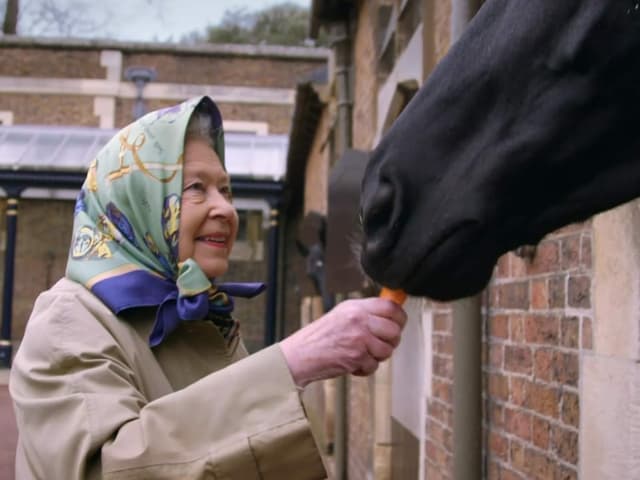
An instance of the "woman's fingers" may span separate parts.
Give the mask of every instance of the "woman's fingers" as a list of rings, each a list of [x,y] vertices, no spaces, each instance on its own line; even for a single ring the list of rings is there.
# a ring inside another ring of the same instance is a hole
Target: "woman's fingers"
[[[376,337],[387,343],[393,347],[396,347],[400,342],[402,330],[402,326],[396,322],[392,321],[387,318],[371,315],[367,322],[367,327],[372,334]]]
[[[383,361],[390,357],[394,350],[394,346],[387,342],[382,340],[372,334],[367,340],[366,345],[368,355],[372,357],[378,361]]]
[[[371,374],[377,370],[379,363],[376,359],[368,355],[363,361],[359,368],[351,372],[353,375],[360,376],[366,376]]]
[[[364,299],[367,301],[366,306],[370,314],[380,317],[386,318],[393,321],[403,328],[407,320],[407,315],[402,307],[390,300],[381,298],[375,298]]]

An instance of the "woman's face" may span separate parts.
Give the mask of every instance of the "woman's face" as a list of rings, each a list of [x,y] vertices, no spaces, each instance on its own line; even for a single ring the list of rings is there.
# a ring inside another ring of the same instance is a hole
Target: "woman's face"
[[[202,139],[193,139],[186,142],[184,154],[183,189],[181,204],[178,251],[180,262],[192,257],[209,278],[217,277],[227,272],[229,256],[238,231],[238,218],[237,213],[231,202],[230,180],[214,150]]]

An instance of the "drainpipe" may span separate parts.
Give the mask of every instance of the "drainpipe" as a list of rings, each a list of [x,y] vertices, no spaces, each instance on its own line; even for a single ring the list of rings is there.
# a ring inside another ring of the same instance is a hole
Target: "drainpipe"
[[[453,392],[453,480],[466,480],[481,479],[483,474],[482,463],[482,383],[481,331],[482,323],[480,294],[452,302],[453,332],[453,373],[454,377]],[[452,0],[451,27],[451,46],[457,41],[480,6],[480,0]]]
[[[338,143],[337,154],[340,155],[352,146],[352,105],[350,91],[351,45],[348,19],[342,22],[331,24],[330,34],[331,42],[335,57],[335,74],[337,105],[337,119]],[[335,480],[346,480],[348,469],[348,376],[342,376],[336,379],[334,460],[335,464],[334,475]]]

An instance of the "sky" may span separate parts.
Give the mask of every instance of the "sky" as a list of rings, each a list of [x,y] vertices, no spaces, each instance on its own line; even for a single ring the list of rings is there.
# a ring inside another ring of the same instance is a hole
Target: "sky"
[[[127,41],[178,41],[184,36],[194,31],[204,32],[206,26],[220,23],[227,9],[245,8],[250,13],[282,2],[285,0],[110,0],[106,1],[66,0],[47,0],[66,10],[72,15],[76,15],[79,23],[85,18],[99,26],[88,31],[76,30],[80,36],[94,38],[110,38]],[[25,14],[40,0],[23,0]],[[312,0],[286,0],[309,9]],[[86,8],[74,9],[78,4]],[[31,8],[28,2],[32,2]]]

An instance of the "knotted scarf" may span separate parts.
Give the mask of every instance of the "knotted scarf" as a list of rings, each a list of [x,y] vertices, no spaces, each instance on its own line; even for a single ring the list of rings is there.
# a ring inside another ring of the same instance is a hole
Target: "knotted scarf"
[[[196,107],[205,111],[211,118],[214,149],[224,166],[224,139],[221,114],[213,101],[207,97],[198,97],[169,108],[149,113],[121,130],[102,148],[89,166],[87,176],[76,201],[72,240],[65,276],[84,285],[116,314],[140,307],[157,307],[156,319],[149,339],[150,346],[157,346],[183,321],[210,319],[216,324],[227,341],[231,341],[237,330],[237,323],[232,317],[234,295],[249,298],[265,290],[263,283],[226,283],[217,285],[208,278],[192,258],[178,263],[178,234],[183,176],[183,156],[186,127]]]

